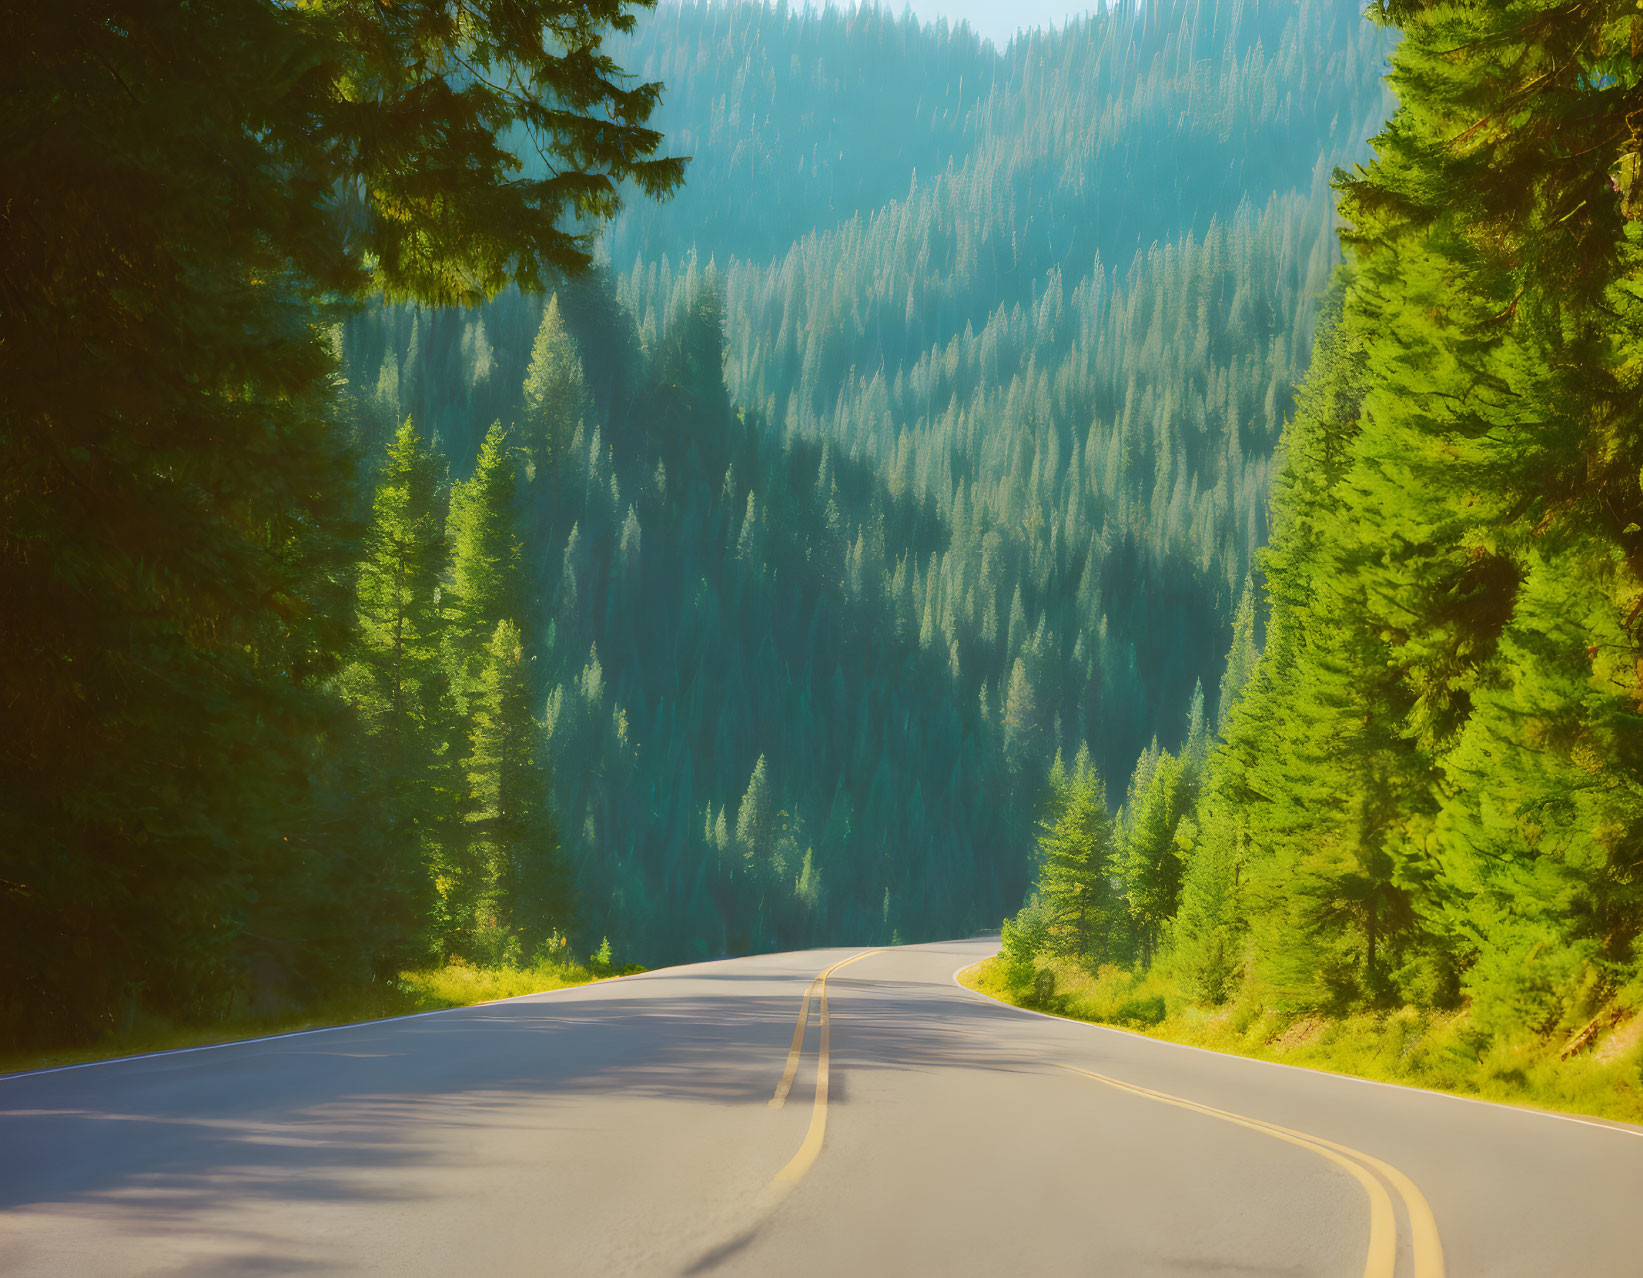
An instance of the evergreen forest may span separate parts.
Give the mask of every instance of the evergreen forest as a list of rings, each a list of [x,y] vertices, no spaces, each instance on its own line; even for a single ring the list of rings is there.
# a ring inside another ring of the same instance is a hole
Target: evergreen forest
[[[1643,790],[1639,790],[1640,656],[1639,249],[1643,245],[1636,118],[1643,16],[1620,5],[1387,3],[1370,13],[1399,36],[1388,77],[1397,108],[1373,139],[1373,157],[1335,174],[1343,248],[1274,468],[1270,543],[1257,554],[1258,589],[1238,606],[1216,712],[1199,718],[1183,747],[1148,748],[1120,789],[1104,790],[1098,760],[1064,755],[1041,823],[1034,895],[1005,929],[1005,961],[1016,987],[1050,997],[1055,955],[1093,973],[1107,965],[1152,973],[1153,1005],[1129,1007],[1135,1024],[1159,1022],[1171,1001],[1227,1010],[1236,1025],[1283,1013],[1332,1017],[1403,1008],[1401,1058],[1435,1049],[1519,1088],[1538,1053],[1557,1063],[1581,1054],[1643,1001]],[[1419,1032],[1420,1016],[1446,1016],[1444,1036]],[[1580,1105],[1622,1104],[1611,1090]]]
[[[551,810],[582,933],[644,963],[853,940],[889,943],[983,931],[1024,898],[1038,808],[1057,752],[1122,775],[1157,740],[1178,747],[1196,696],[1218,687],[1234,610],[1264,539],[1274,450],[1309,358],[1315,313],[1338,257],[1328,176],[1384,116],[1384,38],[1347,3],[1293,8],[1122,8],[996,49],[968,33],[881,12],[684,4],[636,30],[620,54],[643,77],[670,85],[653,119],[692,168],[669,202],[630,201],[604,232],[597,269],[531,296],[511,292],[468,311],[385,304],[347,321],[340,351],[352,432],[373,459],[409,445],[439,474],[429,528],[495,457],[514,459],[496,507],[516,544],[522,651],[552,777]],[[419,631],[449,625],[443,570],[431,575]]]
[[[196,1025],[310,1005],[432,964],[508,970],[593,956],[596,970],[825,945],[888,945],[1003,930],[1003,971],[1023,1000],[1051,998],[1057,967],[1133,973],[1164,1005],[1344,1016],[1365,1009],[1466,1010],[1477,1051],[1525,1034],[1580,1046],[1643,997],[1643,482],[1639,438],[1643,15],[1615,0],[1377,0],[1119,0],[1000,48],[960,26],[877,8],[669,0],[38,5],[0,1],[9,120],[0,172],[0,707],[0,1045],[83,1045],[150,1019]]]

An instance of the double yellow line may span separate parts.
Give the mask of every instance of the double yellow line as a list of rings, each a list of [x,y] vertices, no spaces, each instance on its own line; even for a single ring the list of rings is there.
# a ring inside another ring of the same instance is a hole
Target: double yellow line
[[[1321,1155],[1353,1176],[1365,1190],[1370,1202],[1370,1237],[1363,1278],[1394,1278],[1397,1247],[1397,1226],[1391,1198],[1381,1178],[1395,1190],[1402,1201],[1410,1226],[1414,1278],[1444,1278],[1444,1264],[1440,1239],[1431,1209],[1421,1192],[1405,1174],[1389,1164],[1373,1156],[1326,1139],[1225,1111],[1065,1064],[1060,1067],[1120,1090],[1192,1111],[1264,1133]]]
[[[1363,1278],[1395,1278],[1398,1228],[1389,1186],[1401,1199],[1411,1232],[1412,1278],[1445,1278],[1441,1243],[1433,1214],[1423,1194],[1403,1172],[1370,1154],[1316,1136],[1202,1104],[1062,1063],[1064,1069],[1122,1091],[1212,1117],[1265,1134],[1320,1155],[1353,1177],[1369,1196],[1370,1234]],[[830,1026],[826,987],[829,976],[850,964],[882,951],[863,951],[831,965],[812,979],[803,996],[784,1070],[768,1105],[775,1110],[785,1105],[801,1062],[812,1002],[819,1003],[820,1025],[815,1093],[809,1126],[800,1148],[771,1181],[772,1205],[807,1174],[821,1153],[826,1131],[830,1061]]]
[[[826,991],[827,978],[844,966],[882,951],[869,949],[831,965],[812,980],[803,998],[784,1072],[768,1106],[780,1109],[785,1103],[798,1069],[813,996],[818,1000],[820,1011],[820,1028],[815,1095],[809,1127],[799,1150],[776,1176],[773,1183],[783,1187],[792,1187],[806,1174],[820,1153],[825,1135],[829,1080],[830,1044],[829,1018]]]

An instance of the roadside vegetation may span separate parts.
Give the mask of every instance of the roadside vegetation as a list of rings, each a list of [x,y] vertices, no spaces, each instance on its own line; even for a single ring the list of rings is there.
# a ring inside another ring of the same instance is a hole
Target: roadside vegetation
[[[960,974],[964,986],[1021,1007],[1221,1052],[1500,1102],[1643,1124],[1643,1014],[1612,1012],[1571,1038],[1523,1036],[1512,1042],[1494,1042],[1467,1010],[1439,1011],[1412,1006],[1361,1010],[1334,1017],[1301,1012],[1282,1013],[1248,996],[1223,1006],[1205,1007],[1182,997],[1175,981],[1163,970],[1140,974],[1108,963],[1095,972],[1067,959],[1043,958],[1023,964],[1001,954]]]
[[[1400,99],[1369,164],[1335,177],[1346,258],[1321,314],[1310,366],[1286,425],[1272,492],[1272,534],[1240,612],[1212,720],[1194,711],[1179,751],[1147,750],[1110,816],[1101,778],[1085,753],[1051,773],[1029,903],[1006,924],[999,980],[1012,998],[1193,1043],[1393,1080],[1620,1117],[1643,1118],[1643,950],[1643,493],[1637,410],[1643,340],[1643,197],[1638,136],[1619,121],[1643,96],[1643,25],[1632,8],[1387,4],[1370,13],[1401,32],[1388,81]]]
[[[71,1049],[12,1052],[0,1055],[0,1074],[223,1043],[409,1015],[556,990],[643,971],[640,966],[615,967],[608,939],[584,964],[567,959],[546,959],[522,966],[479,966],[454,958],[442,966],[411,969],[346,994],[298,1007],[266,1011],[242,1008],[211,1024],[176,1024],[157,1017],[134,1018],[132,1023],[92,1044]]]

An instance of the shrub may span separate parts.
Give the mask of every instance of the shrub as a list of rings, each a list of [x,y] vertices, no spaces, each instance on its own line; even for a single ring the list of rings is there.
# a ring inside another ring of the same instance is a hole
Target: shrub
[[[1013,918],[1004,920],[1002,931],[1001,955],[1005,984],[1013,991],[1024,991],[1034,982],[1037,970],[1036,959],[1046,946],[1048,935],[1048,920],[1039,898],[1034,897]]]
[[[1161,1024],[1166,1016],[1166,1000],[1161,994],[1155,996],[1128,999],[1119,1005],[1112,1019],[1121,1024],[1149,1028]]]

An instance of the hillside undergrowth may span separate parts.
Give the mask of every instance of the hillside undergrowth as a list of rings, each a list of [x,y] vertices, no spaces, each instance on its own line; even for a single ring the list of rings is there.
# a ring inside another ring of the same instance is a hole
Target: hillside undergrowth
[[[1477,1028],[1468,1009],[1437,1011],[1405,1007],[1357,1011],[1337,1017],[1276,1011],[1247,996],[1223,1007],[1204,1008],[1179,996],[1177,984],[1159,970],[1141,976],[1112,964],[1091,972],[1071,961],[1044,959],[1029,973],[1011,973],[997,956],[961,973],[964,986],[1017,1006],[1215,1051],[1491,1101],[1643,1124],[1643,1016],[1621,1007],[1607,1009],[1574,1036],[1523,1034],[1512,1042],[1494,1042]]]
[[[179,1024],[147,1017],[86,1047],[67,1050],[20,1052],[0,1055],[0,1074],[58,1067],[355,1024],[479,1004],[570,987],[644,970],[637,967],[616,969],[596,956],[587,963],[543,962],[525,966],[480,967],[460,961],[402,972],[397,979],[378,983],[315,1004],[263,1014],[247,1011],[208,1025]]]

